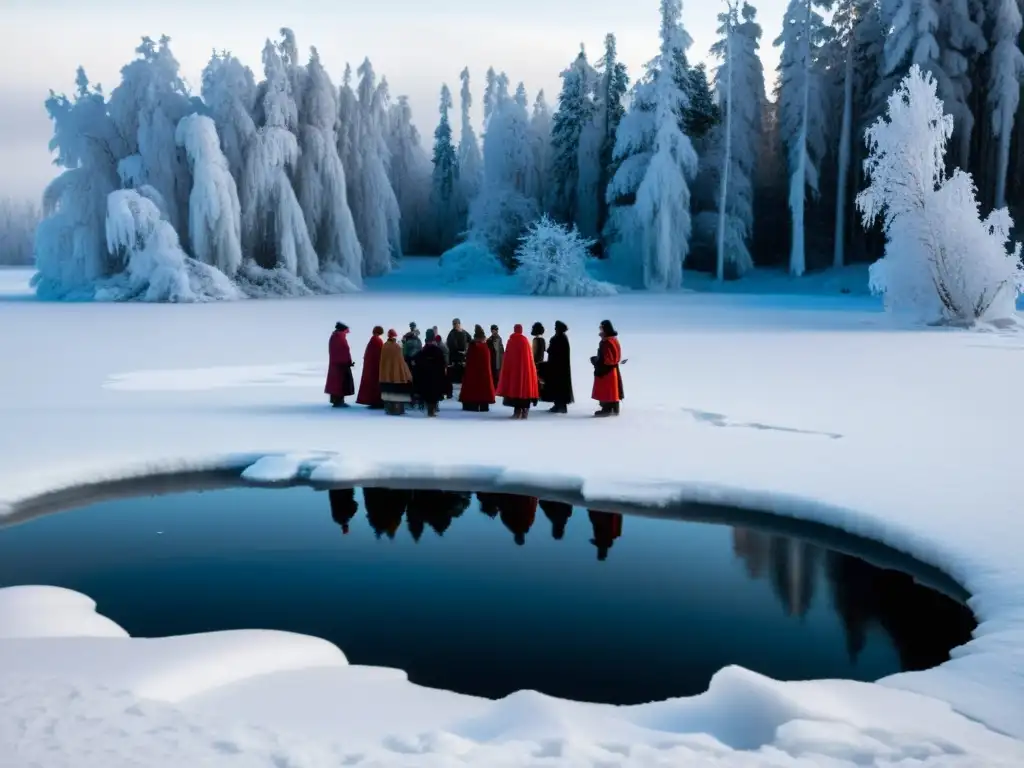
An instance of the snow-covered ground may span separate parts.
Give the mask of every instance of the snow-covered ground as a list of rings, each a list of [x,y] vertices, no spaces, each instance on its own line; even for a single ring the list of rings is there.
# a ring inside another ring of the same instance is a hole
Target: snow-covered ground
[[[971,604],[981,623],[974,640],[940,668],[864,684],[841,681],[779,683],[735,667],[721,671],[703,696],[622,708],[577,704],[526,692],[493,702],[417,687],[395,671],[349,666],[342,652],[322,640],[258,630],[166,639],[129,639],[82,595],[46,589],[0,591],[0,766],[76,766],[574,766],[1021,766],[1024,762],[1024,525],[1019,496],[1024,336],[891,328],[872,298],[854,295],[627,294],[613,299],[567,300],[444,294],[426,261],[352,296],[188,306],[160,305],[45,304],[25,298],[25,272],[0,271],[0,511],[55,488],[160,470],[252,463],[251,478],[379,479],[397,475],[481,477],[580,489],[589,498],[718,500],[823,521],[886,542],[947,570],[974,595]],[[326,337],[337,319],[350,324],[358,353],[371,325],[447,327],[456,315],[469,325],[566,321],[573,344],[577,403],[566,418],[542,413],[516,423],[500,408],[488,414],[464,414],[447,405],[438,420],[329,409],[322,394]],[[589,357],[596,347],[597,323],[608,316],[619,327],[624,350],[626,400],[619,420],[591,420]]]

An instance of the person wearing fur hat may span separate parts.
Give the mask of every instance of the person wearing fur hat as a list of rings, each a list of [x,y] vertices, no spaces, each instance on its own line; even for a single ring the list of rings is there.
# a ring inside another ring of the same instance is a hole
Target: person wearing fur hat
[[[413,372],[414,386],[417,396],[425,406],[428,417],[436,417],[438,412],[438,405],[445,397],[448,391],[448,385],[444,353],[438,345],[438,339],[433,329],[429,329],[426,334],[426,342],[414,360]]]
[[[620,367],[622,360],[622,353],[617,333],[610,320],[603,320],[599,327],[600,341],[597,355],[591,358],[594,369],[594,381],[591,398],[599,402],[601,408],[593,414],[598,417],[619,416],[621,400],[625,399]]]
[[[379,369],[379,384],[385,411],[390,415],[402,415],[405,411],[406,406],[412,402],[412,375],[403,355],[402,346],[398,343],[396,330],[388,330],[387,339],[381,349]]]
[[[324,392],[329,395],[332,407],[344,408],[349,407],[344,398],[355,394],[354,380],[352,373],[353,362],[347,337],[349,330],[348,326],[342,323],[337,322],[329,340],[329,365]]]
[[[544,367],[543,384],[541,388],[542,399],[553,404],[550,413],[567,414],[567,406],[574,402],[572,381],[570,345],[567,335],[568,326],[560,320],[554,324],[555,332],[548,344],[548,357]]]
[[[473,341],[469,344],[459,398],[464,411],[488,412],[490,405],[495,403],[495,392],[491,369],[492,365],[490,351],[484,330],[480,325],[475,325]]]
[[[508,339],[496,394],[503,397],[503,404],[514,409],[512,419],[525,420],[528,416],[529,408],[539,397],[539,387],[537,373],[530,342],[523,333],[523,326],[517,323],[512,334]]]
[[[378,409],[384,406],[381,396],[379,376],[381,351],[384,345],[383,339],[384,329],[380,326],[374,326],[372,335],[364,351],[363,364],[359,389],[356,402],[372,409]]]

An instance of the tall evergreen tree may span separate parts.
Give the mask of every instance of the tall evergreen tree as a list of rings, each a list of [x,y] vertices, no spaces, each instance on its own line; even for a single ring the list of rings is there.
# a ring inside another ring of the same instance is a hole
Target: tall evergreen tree
[[[544,90],[540,90],[536,97],[530,122],[530,142],[532,162],[527,182],[526,195],[535,201],[541,209],[546,201],[548,184],[550,178],[551,152],[552,114],[546,100]]]
[[[465,229],[469,204],[479,192],[483,174],[483,163],[480,146],[470,115],[471,108],[473,103],[470,84],[470,74],[468,68],[464,68],[460,74],[461,85],[460,100],[461,123],[458,150],[458,164],[459,174],[458,191],[459,233]]]
[[[1006,203],[1006,186],[1010,157],[1010,147],[1014,124],[1020,101],[1021,80],[1024,76],[1024,55],[1018,42],[1024,25],[1022,21],[1021,8],[1017,0],[988,0],[987,7],[990,24],[991,53],[989,63],[988,104],[992,112],[991,124],[993,136],[997,141],[994,193],[994,206],[1001,209]]]
[[[616,133],[624,115],[626,98],[629,88],[629,80],[625,64],[617,59],[617,44],[615,36],[609,33],[605,38],[605,47],[604,54],[598,64],[599,77],[596,98],[595,121],[600,137],[600,147],[599,154],[600,172],[598,210],[598,231],[603,233],[608,217],[608,205],[606,191],[615,169],[614,162],[614,150]]]
[[[595,78],[594,70],[587,61],[585,50],[582,45],[579,54],[570,66],[561,73],[562,85],[557,108],[553,117],[551,136],[552,156],[549,209],[555,218],[567,224],[577,224],[580,140],[584,127],[592,117],[593,109],[592,88]]]
[[[460,230],[457,206],[457,185],[459,173],[457,157],[448,116],[452,106],[452,96],[446,83],[441,89],[439,109],[440,119],[434,135],[432,184],[431,193],[431,211],[437,230],[438,249],[443,252],[453,245]]]

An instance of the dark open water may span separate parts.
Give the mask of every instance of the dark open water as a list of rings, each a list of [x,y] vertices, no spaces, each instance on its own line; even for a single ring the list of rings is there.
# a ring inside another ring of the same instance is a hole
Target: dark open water
[[[414,682],[494,698],[525,688],[579,700],[630,703],[701,693],[719,668],[735,663],[779,679],[840,678],[872,680],[897,671],[931,667],[947,659],[950,649],[969,640],[976,621],[966,607],[902,574],[797,540],[729,526],[629,517],[515,496],[378,489],[320,492],[307,488],[222,490],[104,502],[0,530],[0,585],[53,584],[85,592],[98,602],[99,610],[137,636],[157,636],[239,628],[278,628],[327,638],[341,647],[352,662],[405,668]]]

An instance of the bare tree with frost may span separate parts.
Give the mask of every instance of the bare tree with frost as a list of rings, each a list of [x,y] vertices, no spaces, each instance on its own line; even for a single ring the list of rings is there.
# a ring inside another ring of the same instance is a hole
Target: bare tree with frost
[[[648,65],[647,76],[635,87],[633,105],[620,124],[615,145],[615,159],[619,164],[607,192],[609,202],[615,206],[609,225],[616,234],[612,250],[613,259],[627,264],[638,282],[646,288],[654,290],[676,289],[682,285],[682,267],[688,251],[691,229],[689,180],[696,175],[698,160],[690,139],[680,128],[688,99],[673,76],[681,52],[685,51],[692,42],[680,23],[682,0],[661,0],[660,54]]]
[[[1024,56],[1018,43],[1023,28],[1021,8],[1016,0],[988,0],[988,13],[991,20],[992,38],[991,56],[989,65],[988,102],[992,112],[992,133],[997,140],[995,182],[995,206],[1000,209],[1006,205],[1006,184],[1009,167],[1011,141],[1016,113],[1019,107],[1021,80],[1024,75]]]
[[[266,279],[258,270],[276,270],[282,279],[294,275],[312,287],[323,287],[319,277],[318,258],[309,236],[304,215],[291,184],[290,174],[294,172],[299,156],[298,140],[290,127],[297,125],[298,111],[287,73],[277,48],[268,39],[263,52],[265,78],[261,108],[263,121],[246,156],[241,188],[243,245],[254,260],[256,269],[248,269],[251,279]]]
[[[231,175],[227,160],[220,147],[214,121],[206,116],[195,114],[180,119],[176,131],[176,143],[185,150],[192,172],[192,188],[189,200],[189,238],[193,255],[200,262],[214,267],[227,276],[234,278],[242,262],[241,237],[241,210],[235,181]]]
[[[312,47],[303,82],[305,86],[299,112],[301,153],[296,170],[296,183],[299,203],[305,216],[306,227],[319,260],[320,276],[332,291],[347,291],[361,286],[363,253],[348,200],[346,172],[339,153],[337,130],[339,109],[337,91],[322,64],[317,49]]]
[[[114,191],[106,198],[107,212],[105,227],[108,251],[123,263],[123,269],[97,286],[97,298],[103,300],[141,300],[151,302],[195,302],[244,298],[232,281],[216,268],[188,257],[181,247],[177,233],[153,202],[132,189]]]
[[[591,297],[602,297],[618,293],[613,285],[593,279],[587,271],[587,263],[592,260],[590,250],[594,242],[583,237],[576,228],[567,228],[544,215],[537,221],[531,224],[522,238],[516,252],[516,272],[525,293],[535,295]]]
[[[43,197],[43,218],[35,234],[36,273],[31,281],[41,299],[88,300],[94,298],[96,282],[115,272],[119,266],[107,250],[105,228],[107,195],[119,188],[117,161],[126,154],[125,142],[107,112],[104,95],[99,88],[91,86],[83,69],[78,68],[76,81],[77,89],[73,99],[52,92],[45,105],[55,129],[49,147],[56,153],[55,164],[65,170],[46,187]]]
[[[1012,221],[1006,208],[997,209],[981,220],[972,176],[959,168],[947,175],[944,156],[954,129],[954,118],[943,110],[935,79],[915,65],[889,98],[887,119],[881,118],[865,132],[869,153],[864,167],[871,184],[857,196],[857,204],[866,225],[880,218],[887,239],[884,257],[870,267],[871,289],[884,295],[888,310],[911,313],[923,319],[962,324],[1016,319],[1016,299],[1024,288],[1024,273],[1019,242],[1007,250]]]

